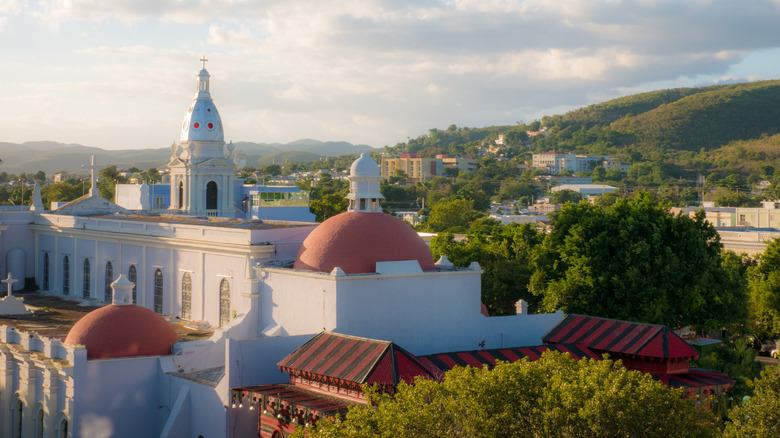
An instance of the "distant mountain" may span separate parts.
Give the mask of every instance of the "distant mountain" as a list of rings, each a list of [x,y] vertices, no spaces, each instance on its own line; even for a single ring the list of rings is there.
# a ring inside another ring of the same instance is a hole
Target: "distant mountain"
[[[35,172],[42,169],[48,176],[60,171],[74,172],[85,171],[82,167],[90,162],[91,155],[95,154],[99,166],[117,165],[120,169],[135,167],[140,169],[163,168],[168,162],[171,156],[170,147],[155,149],[140,149],[108,150],[76,144],[66,144],[49,141],[35,141],[20,144],[4,142],[0,142],[0,171],[16,174],[23,172]],[[355,145],[345,142],[324,142],[307,139],[286,144],[272,143],[237,142],[233,144],[247,156],[247,166],[260,166],[273,163],[313,161],[325,157],[353,154],[374,149],[366,145]]]

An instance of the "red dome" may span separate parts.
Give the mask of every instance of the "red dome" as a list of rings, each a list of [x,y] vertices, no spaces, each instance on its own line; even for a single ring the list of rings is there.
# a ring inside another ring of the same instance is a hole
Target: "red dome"
[[[75,324],[71,329],[65,341],[67,345],[82,345],[86,347],[88,359],[99,359],[140,356],[163,355],[171,355],[171,347],[178,340],[178,336],[173,328],[162,317],[151,310],[137,305],[118,305],[110,304],[90,312]]]
[[[304,241],[296,257],[294,268],[322,272],[331,272],[334,267],[340,267],[346,274],[365,273],[376,273],[376,262],[393,261],[417,260],[424,271],[435,270],[431,253],[426,244],[408,224],[400,219],[383,213],[345,212],[328,219],[318,226]]]

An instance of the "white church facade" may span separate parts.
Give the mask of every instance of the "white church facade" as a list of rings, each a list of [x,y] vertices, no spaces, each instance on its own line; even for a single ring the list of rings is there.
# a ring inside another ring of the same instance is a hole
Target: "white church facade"
[[[44,211],[38,198],[32,211],[0,213],[0,274],[35,279],[41,293],[101,305],[70,330],[67,337],[46,337],[0,325],[0,436],[23,437],[159,436],[203,438],[257,436],[257,420],[250,411],[230,409],[232,387],[285,382],[287,377],[278,371],[277,362],[322,331],[393,341],[416,354],[540,344],[542,335],[562,319],[562,313],[487,317],[480,312],[481,270],[477,264],[459,270],[443,259],[435,264],[424,241],[403,221],[381,212],[380,168],[366,153],[351,166],[350,210],[320,224],[234,218],[234,164],[225,158],[222,122],[209,95],[209,73],[204,68],[198,75],[198,93],[184,120],[179,144],[172,148],[170,192],[172,215],[135,213],[91,194],[53,212]],[[164,318],[211,325],[215,332],[209,340],[181,342],[169,339],[165,329],[148,330]]]

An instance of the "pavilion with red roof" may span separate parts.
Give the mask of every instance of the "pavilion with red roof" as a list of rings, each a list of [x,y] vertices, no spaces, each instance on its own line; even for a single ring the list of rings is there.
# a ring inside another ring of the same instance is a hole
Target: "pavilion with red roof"
[[[687,396],[718,394],[727,391],[735,382],[724,373],[694,368],[690,368],[690,361],[698,357],[699,353],[669,328],[662,325],[639,323],[575,314],[571,314],[542,337],[543,343],[557,345],[562,344],[569,345],[574,344],[591,350],[599,354],[607,354],[613,359],[620,359],[627,368],[652,374],[654,378],[671,387],[683,387],[688,388]]]

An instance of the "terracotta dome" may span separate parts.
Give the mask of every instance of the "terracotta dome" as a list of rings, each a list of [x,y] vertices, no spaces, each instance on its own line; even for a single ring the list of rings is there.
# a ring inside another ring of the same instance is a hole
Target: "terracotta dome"
[[[82,345],[86,347],[88,359],[99,359],[140,356],[163,355],[171,355],[171,347],[178,340],[178,336],[173,328],[162,317],[151,310],[137,305],[122,305],[110,304],[90,312],[75,324],[71,329],[65,341],[67,345]]]
[[[294,268],[320,272],[331,272],[334,267],[340,267],[346,274],[367,273],[376,273],[376,262],[393,261],[417,260],[424,271],[430,271],[435,269],[431,253],[426,244],[408,224],[400,219],[383,213],[345,212],[328,219],[318,226],[304,241],[296,257]]]

